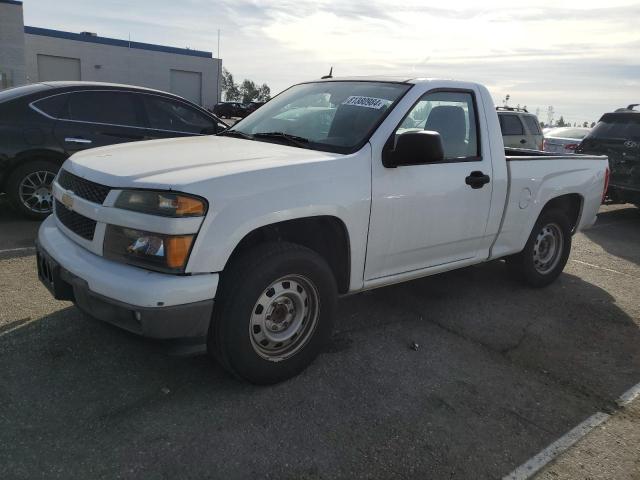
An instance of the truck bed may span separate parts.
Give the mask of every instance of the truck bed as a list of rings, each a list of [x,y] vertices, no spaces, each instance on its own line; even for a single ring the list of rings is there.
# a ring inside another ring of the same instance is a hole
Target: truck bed
[[[605,180],[605,171],[607,167],[607,156],[602,156],[575,154],[558,154],[529,149],[505,148],[505,153],[509,187],[505,208],[499,234],[492,248],[491,257],[497,258],[519,252],[525,244],[535,222],[548,199],[563,196],[570,197],[575,202],[578,213],[578,224],[574,226],[575,230],[589,227],[595,220],[595,216],[601,202]],[[552,160],[552,162],[541,162],[537,160]]]
[[[505,147],[505,156],[507,161],[539,160],[563,159],[564,160],[594,158],[598,158],[592,155],[574,154],[566,154],[562,155],[555,153],[531,149],[525,149]]]

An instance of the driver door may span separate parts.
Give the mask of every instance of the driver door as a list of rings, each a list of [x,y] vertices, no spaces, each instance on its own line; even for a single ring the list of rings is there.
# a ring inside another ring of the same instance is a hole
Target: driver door
[[[374,160],[372,186],[372,202],[365,272],[365,280],[369,281],[446,264],[475,258],[482,245],[489,216],[492,187],[491,179],[487,184],[470,186],[467,178],[481,173],[492,177],[490,154],[483,157],[479,139],[478,116],[474,91],[440,91],[424,94],[406,116],[387,143],[388,148],[393,148],[396,137],[404,132],[420,130],[437,131],[442,138],[445,158],[438,162],[389,168],[384,167],[380,158]]]

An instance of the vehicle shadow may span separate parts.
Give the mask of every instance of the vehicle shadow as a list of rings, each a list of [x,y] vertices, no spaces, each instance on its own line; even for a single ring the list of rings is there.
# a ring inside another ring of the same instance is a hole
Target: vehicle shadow
[[[629,249],[629,245],[640,245],[640,209],[629,204],[628,208],[622,207],[606,211],[601,211],[598,215],[598,221],[594,227],[583,232],[588,238],[600,246],[607,252],[617,257],[630,261],[637,265],[640,265],[640,249]]]
[[[483,265],[340,299],[336,334],[324,354],[300,376],[278,385],[259,388],[233,379],[207,357],[179,358],[166,356],[161,346],[86,317],[72,306],[15,329],[0,331],[0,475],[4,478],[53,477],[64,471],[64,478],[112,477],[131,478],[325,478],[348,477],[496,478],[506,474],[595,411],[611,407],[618,396],[640,380],[640,332],[634,320],[621,309],[607,292],[567,273],[546,290],[531,290],[509,281],[502,262]]]

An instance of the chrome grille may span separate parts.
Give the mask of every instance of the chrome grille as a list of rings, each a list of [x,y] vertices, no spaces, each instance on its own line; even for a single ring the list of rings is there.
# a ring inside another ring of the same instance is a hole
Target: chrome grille
[[[64,189],[73,191],[75,195],[94,203],[102,204],[107,196],[111,188],[82,178],[75,175],[65,170],[60,170],[57,179],[58,184],[64,188]]]

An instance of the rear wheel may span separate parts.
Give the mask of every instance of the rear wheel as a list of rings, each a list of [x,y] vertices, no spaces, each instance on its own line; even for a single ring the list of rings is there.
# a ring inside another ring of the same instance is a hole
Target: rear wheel
[[[299,373],[314,360],[331,334],[337,296],[336,282],[326,261],[314,251],[298,245],[287,243],[273,243],[260,246],[236,259],[224,273],[216,301],[209,341],[209,350],[226,369],[237,376],[256,384],[271,384],[287,379]]]
[[[53,206],[52,183],[59,169],[59,165],[53,162],[42,160],[38,160],[24,164],[13,171],[9,176],[7,182],[7,192],[9,199],[15,208],[24,215],[32,218],[42,220],[52,212]]]
[[[543,287],[550,284],[560,275],[569,257],[571,246],[571,227],[566,215],[560,210],[550,210],[542,213],[536,223],[522,252],[507,259],[510,267],[517,277],[529,285],[535,287]]]

